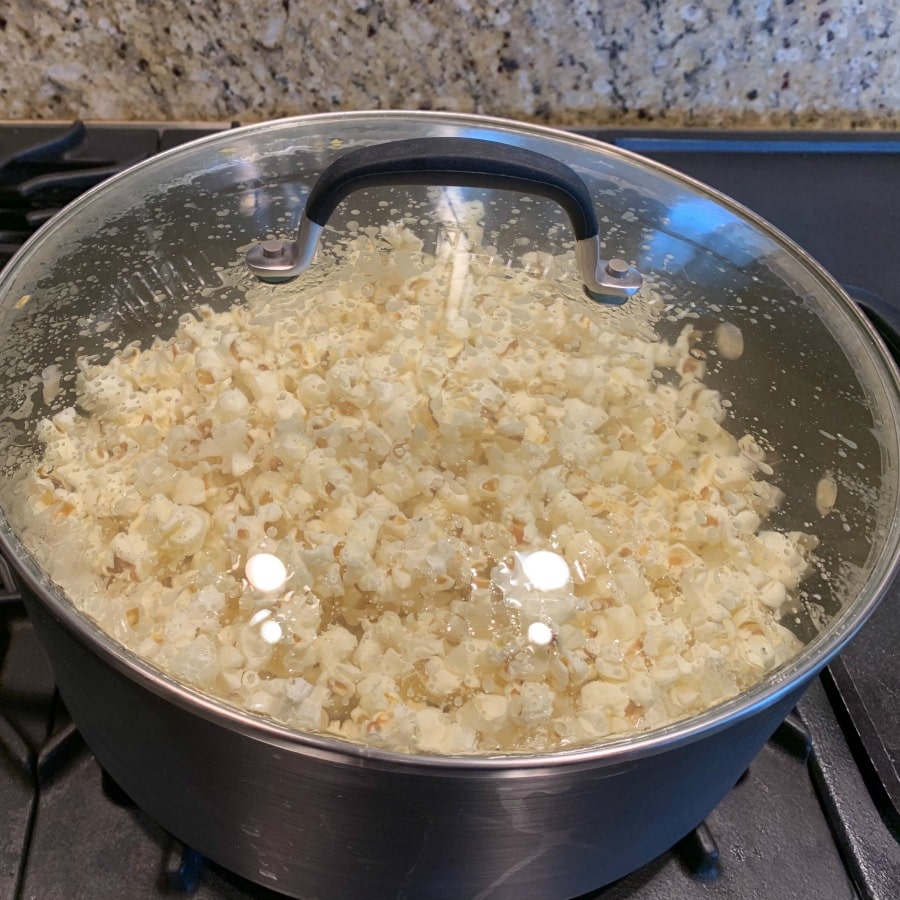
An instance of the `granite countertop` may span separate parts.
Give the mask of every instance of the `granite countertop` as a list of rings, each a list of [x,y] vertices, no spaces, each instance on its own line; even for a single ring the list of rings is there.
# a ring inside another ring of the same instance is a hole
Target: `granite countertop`
[[[896,127],[900,119],[900,13],[892,3],[861,0],[731,0],[727,3],[654,0],[491,2],[487,0],[333,0],[323,3],[283,0],[8,0],[0,8],[0,118],[255,121],[280,116],[340,109],[417,108],[475,112],[564,125],[635,124],[707,126]]]

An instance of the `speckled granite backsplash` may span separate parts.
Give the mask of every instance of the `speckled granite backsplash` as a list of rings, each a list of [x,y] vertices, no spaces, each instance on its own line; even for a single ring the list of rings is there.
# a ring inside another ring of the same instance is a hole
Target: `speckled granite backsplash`
[[[900,7],[886,0],[705,0],[697,3],[660,0],[433,0],[229,0],[6,0],[0,4],[0,118],[66,118],[156,120],[258,120],[286,115],[339,109],[426,108],[468,111],[561,124],[646,123],[707,126],[895,127],[900,118]]]

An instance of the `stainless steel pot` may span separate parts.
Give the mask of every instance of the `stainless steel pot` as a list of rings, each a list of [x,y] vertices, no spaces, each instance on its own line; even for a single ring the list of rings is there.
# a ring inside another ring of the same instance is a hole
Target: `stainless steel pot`
[[[181,840],[247,878],[296,897],[572,897],[609,882],[655,857],[701,820],[728,791],[813,677],[864,623],[893,574],[898,554],[898,482],[900,386],[880,340],[830,277],[783,236],[729,200],[681,176],[626,153],[572,135],[498,120],[438,114],[368,113],[307,117],[219,134],[160,156],[97,188],[59,215],[28,244],[0,278],[2,389],[7,481],[35,445],[34,423],[47,413],[35,376],[53,364],[72,371],[74,351],[107,354],[109,346],[172,329],[192,293],[221,308],[239,300],[248,280],[242,254],[262,238],[283,238],[299,224],[295,212],[326,165],[351,149],[405,138],[475,138],[542,153],[571,167],[584,180],[601,217],[603,253],[627,260],[686,319],[709,330],[725,318],[741,327],[748,353],[719,373],[716,388],[733,397],[736,428],[755,422],[782,456],[776,478],[788,497],[777,515],[779,526],[816,530],[823,562],[792,625],[807,647],[754,688],[700,715],[652,732],[587,748],[534,756],[440,757],[406,755],[290,730],[179,684],[131,654],[79,612],[35,562],[3,515],[0,542],[24,583],[27,609],[50,656],[63,698],[100,763],[136,802]],[[501,255],[527,240],[537,249],[561,250],[572,236],[552,201],[517,199],[515,214],[504,191],[411,188],[408,195],[374,188],[337,209],[329,222],[339,234],[350,219],[384,220],[414,202],[417,219],[438,230],[449,203],[485,199],[484,229]],[[839,503],[827,518],[815,512],[816,485],[825,472],[839,485]],[[594,245],[578,249],[585,280],[626,272],[615,263],[604,274]],[[269,247],[266,257],[303,255],[302,248]],[[103,331],[84,328],[88,312]],[[72,402],[65,388],[55,404]]]

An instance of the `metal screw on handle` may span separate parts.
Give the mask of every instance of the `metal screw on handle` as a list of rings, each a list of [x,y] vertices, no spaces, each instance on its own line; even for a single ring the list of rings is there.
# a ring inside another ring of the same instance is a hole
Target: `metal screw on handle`
[[[559,203],[569,215],[576,238],[576,257],[587,293],[598,302],[621,304],[640,289],[643,279],[640,273],[621,258],[603,259],[598,220],[586,184],[571,168],[550,157],[519,147],[471,138],[421,138],[370,146],[351,151],[327,167],[311,190],[295,241],[267,241],[252,247],[245,257],[249,269],[263,280],[275,282],[291,279],[306,269],[313,260],[320,235],[332,212],[346,196],[365,187],[398,184],[448,185],[513,190],[549,197]]]
[[[593,238],[576,241],[576,258],[587,293],[593,298],[610,305],[621,305],[631,296],[639,290],[643,282],[643,276],[625,261],[619,258],[607,260],[601,258],[601,247],[599,235]]]
[[[628,275],[630,268],[627,262],[618,258],[613,258],[604,267],[606,273],[611,277],[618,279],[623,279]]]
[[[262,252],[262,256],[266,259],[279,259],[283,258],[286,249],[284,241],[265,241],[259,245]]]
[[[319,238],[324,228],[312,222],[304,215],[301,221],[296,241],[267,241],[256,245],[247,252],[245,260],[251,271],[263,280],[275,283],[290,280],[308,268],[315,255]]]

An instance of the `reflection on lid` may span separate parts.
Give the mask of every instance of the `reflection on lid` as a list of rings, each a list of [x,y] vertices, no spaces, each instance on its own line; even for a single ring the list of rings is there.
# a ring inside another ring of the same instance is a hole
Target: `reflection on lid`
[[[258,624],[264,621],[270,617],[273,612],[269,609],[265,608],[257,611],[248,621],[248,625],[253,626]]]
[[[552,591],[564,589],[571,581],[569,566],[562,556],[552,551],[546,550],[540,550],[530,553],[515,553],[516,561],[528,583],[536,590],[545,591]]]
[[[702,260],[706,250],[738,267],[746,266],[773,252],[773,242],[755,227],[715,200],[701,196],[693,196],[678,200],[665,211],[664,227],[655,229],[646,252],[646,262],[671,271],[678,266],[685,266],[693,260]],[[716,261],[711,259],[707,264],[714,265]]]
[[[268,608],[264,608],[259,610],[249,619],[247,624],[251,627],[259,625],[259,637],[265,642],[269,644],[276,644],[281,640],[284,635],[283,627],[276,620],[272,618],[273,610]]]
[[[279,642],[283,636],[283,632],[282,628],[278,622],[272,619],[267,619],[260,627],[260,635],[264,641],[270,644],[275,644]]]
[[[534,644],[542,646],[549,644],[553,638],[553,633],[550,627],[545,622],[533,622],[528,629],[528,639]]]
[[[563,556],[553,551],[544,549],[531,552],[514,552],[512,568],[503,562],[492,571],[492,586],[504,603],[515,610],[521,619],[529,640],[536,645],[545,645],[551,642],[558,627],[570,620],[577,610],[579,601],[574,594],[570,566]]]
[[[248,558],[245,568],[245,576],[252,587],[258,590],[266,592],[276,591],[284,585],[288,576],[287,570],[283,562],[277,557],[270,553],[257,553]]]

